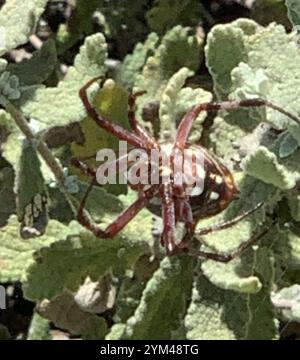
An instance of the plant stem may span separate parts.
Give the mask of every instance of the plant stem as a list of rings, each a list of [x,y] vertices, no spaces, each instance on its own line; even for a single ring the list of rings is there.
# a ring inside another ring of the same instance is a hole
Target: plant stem
[[[58,160],[54,156],[50,150],[47,145],[42,139],[38,139],[31,129],[27,121],[23,115],[13,104],[8,101],[6,101],[4,105],[7,112],[10,114],[21,131],[30,142],[36,142],[36,147],[41,156],[44,160],[53,173],[59,185],[59,187],[64,194],[75,215],[77,213],[77,209],[78,203],[73,197],[71,197],[65,185],[65,175],[62,167]]]

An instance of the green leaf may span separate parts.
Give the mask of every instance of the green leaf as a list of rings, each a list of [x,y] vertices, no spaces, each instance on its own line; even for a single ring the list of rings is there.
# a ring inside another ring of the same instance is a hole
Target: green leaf
[[[244,167],[246,172],[250,175],[265,182],[273,185],[283,190],[288,189],[292,189],[300,178],[300,169],[298,161],[299,156],[300,152],[299,150],[292,155],[284,162],[280,161],[276,155],[265,147],[261,146],[252,154],[247,157],[244,162]]]
[[[158,36],[154,33],[150,33],[144,43],[138,43],[135,47],[132,53],[125,57],[119,70],[117,78],[126,88],[131,89],[134,84],[139,72],[141,71],[148,57],[153,55],[155,51],[158,40]]]
[[[0,55],[2,55],[8,51],[13,49],[27,42],[30,34],[33,33],[40,16],[46,7],[47,0],[29,0],[25,2],[20,2],[17,0],[7,0],[0,10],[0,25],[1,23],[0,31],[1,35],[0,46]]]
[[[50,40],[44,42],[40,50],[34,52],[32,57],[28,60],[24,60],[20,63],[13,64],[13,62],[7,66],[7,70],[12,74],[17,76],[22,86],[24,85],[28,86],[32,85],[41,84],[52,74],[55,68],[57,62],[57,58],[55,45],[54,41],[50,39]]]
[[[0,203],[5,205],[0,207],[0,227],[4,226],[7,222],[10,215],[15,212],[16,205],[15,202],[15,195],[13,190],[14,184],[14,173],[13,169],[9,167],[6,167],[0,170]]]
[[[121,235],[113,239],[105,240],[97,239],[88,233],[82,233],[78,236],[72,236],[67,238],[67,240],[58,242],[49,247],[45,247],[35,254],[36,263],[28,269],[28,282],[25,287],[25,293],[27,298],[34,300],[46,298],[50,298],[60,293],[66,288],[73,291],[81,284],[83,279],[88,276],[93,280],[97,279],[111,268],[120,273],[134,264],[136,260],[145,249],[145,245],[140,244],[129,241]]]
[[[6,69],[8,64],[6,60],[1,58],[0,59],[0,73],[4,72]]]
[[[210,138],[211,146],[213,149],[215,154],[219,157],[226,159],[236,159],[237,150],[233,146],[237,139],[244,138],[242,137],[246,135],[246,131],[235,125],[226,122],[224,118],[217,116],[214,120],[209,137]]]
[[[242,293],[256,293],[260,291],[262,286],[259,278],[252,275],[251,266],[249,269],[249,264],[246,264],[239,259],[232,261],[228,264],[219,263],[211,260],[204,261],[201,267],[203,273],[213,284],[219,288],[227,290],[231,290]],[[242,269],[241,274],[238,272]]]
[[[300,285],[295,283],[295,285],[282,289],[272,296],[272,301],[277,310],[280,314],[280,316],[284,321],[293,322],[300,322]]]
[[[154,31],[160,34],[164,33],[169,29],[176,25],[181,25],[190,26],[199,22],[199,18],[201,14],[201,4],[196,0],[177,0],[173,1],[167,0],[157,0],[152,8],[147,12],[146,16],[149,27]]]
[[[75,57],[74,66],[70,67],[66,76],[55,88],[41,88],[36,90],[21,108],[25,116],[32,117],[40,121],[48,127],[67,125],[67,124],[81,120],[85,115],[85,110],[81,101],[78,95],[80,88],[89,80],[94,77],[104,75],[105,71],[105,62],[107,55],[107,45],[102,34],[98,33],[86,38],[84,43],[80,49],[80,53]]]
[[[192,279],[192,274],[193,260],[188,257],[175,257],[173,258],[165,258],[161,263],[160,267],[149,281],[144,291],[140,302],[133,316],[128,319],[122,338],[129,339],[172,339],[172,332],[179,328],[186,306],[190,291]]]
[[[286,229],[280,229],[278,236],[275,243],[276,247],[277,259],[281,266],[289,271],[298,270],[300,269],[300,233],[299,226],[292,225],[286,224]]]
[[[18,219],[21,223],[20,235],[25,238],[39,236],[44,233],[46,227],[48,222],[47,195],[45,183],[41,170],[41,165],[34,145],[25,140],[23,143],[23,150],[20,159],[16,180],[17,210]]]
[[[105,340],[119,340],[122,336],[124,332],[126,325],[124,324],[115,324],[111,327],[110,331],[105,338]]]
[[[237,339],[273,339],[277,337],[277,328],[269,293],[272,281],[273,265],[269,258],[270,254],[268,249],[263,248],[257,253],[253,267],[253,271],[257,272],[260,276],[264,278],[264,287],[256,294],[239,294],[229,290],[222,290],[212,285],[204,276],[200,275],[195,278],[192,296],[192,300],[185,319],[185,325],[187,333],[187,338],[191,340],[214,339],[222,340]]]
[[[226,99],[232,88],[231,71],[241,62],[247,60],[247,35],[254,34],[258,26],[254,21],[246,19],[240,19],[230,24],[215,26],[209,34],[207,40],[207,44],[205,50],[207,66],[214,80],[214,89],[217,95],[221,99]]]
[[[288,13],[288,15],[290,22],[294,25],[295,31],[296,29],[299,34],[300,28],[300,6],[299,1],[295,0],[285,0],[285,3],[287,7]]]
[[[300,113],[297,90],[299,81],[297,73],[299,73],[298,60],[300,60],[300,54],[295,34],[288,35],[282,26],[272,24],[255,35],[245,36],[244,40],[247,46],[247,57],[231,72],[232,78],[231,97],[236,98],[262,97],[271,101],[281,107],[296,115]],[[299,124],[277,111],[267,108],[264,110],[250,110],[246,112],[250,118],[262,119],[266,120],[278,129],[287,129],[290,133],[299,143],[300,137],[300,129]],[[259,76],[253,76],[262,71],[263,68],[263,75]],[[285,63],[289,63],[289,67],[281,67]]]
[[[4,72],[0,74],[0,104],[4,107],[6,106],[7,102],[7,101],[12,100],[10,101],[18,100],[21,96],[21,90],[19,84],[19,80],[17,76],[16,75],[12,75],[9,71],[4,71]]]
[[[287,133],[282,139],[280,143],[279,153],[279,157],[282,158],[288,157],[289,156],[295,152],[298,147],[298,144],[294,137],[289,133]]]
[[[286,28],[290,27],[290,24],[288,20],[286,8],[285,4],[285,0],[256,0],[252,10],[252,18],[260,24],[266,26],[272,22],[284,25]]]
[[[101,21],[102,25],[104,26],[105,32],[109,37],[117,38],[117,41],[122,41],[124,29],[125,31],[127,44],[122,44],[122,46],[126,46],[137,43],[136,39],[140,39],[142,34],[147,34],[147,30],[143,15],[147,6],[148,6],[147,0],[141,0],[137,2],[129,2],[125,0],[112,0],[108,3],[104,0],[98,1],[100,10],[104,17]]]
[[[300,196],[297,192],[293,191],[287,194],[289,208],[290,208],[291,215],[294,220],[298,222],[299,220],[300,222]]]
[[[136,309],[139,304],[143,291],[148,281],[152,278],[153,274],[157,269],[159,265],[158,259],[149,258],[149,256],[141,256],[135,265],[133,273],[127,273],[123,279],[122,277],[122,282],[120,288],[118,292],[118,296],[116,300],[116,312],[114,316],[114,321],[117,323],[124,323],[129,317],[133,316]]]
[[[175,139],[176,129],[185,113],[194,105],[211,101],[212,95],[208,92],[200,88],[196,89],[188,88],[182,88],[186,80],[192,73],[189,69],[184,67],[177,72],[171,77],[161,95],[161,101],[159,110],[160,128],[160,137],[161,141],[168,141],[171,139]],[[203,111],[194,122],[190,137],[190,141],[194,142],[200,139],[202,129],[201,125],[207,114]]]
[[[85,35],[92,35],[94,28],[94,23],[92,17],[94,13],[100,6],[100,0],[92,0],[88,1],[82,0],[77,0],[75,6],[72,10],[72,14],[69,18],[67,24],[65,23],[60,24],[56,36],[57,49],[59,54],[63,54]]]
[[[45,234],[37,238],[24,240],[19,236],[19,224],[15,215],[13,215],[6,226],[0,229],[0,281],[5,282],[24,281],[26,278],[26,273],[28,269],[34,262],[33,254],[36,250],[62,239],[66,238],[66,236],[75,232],[77,230],[72,226],[68,227],[54,220],[50,220]]]
[[[122,203],[115,195],[111,194],[101,187],[94,186],[87,200],[86,204],[86,208],[89,212],[95,221],[101,221],[105,215],[108,216],[115,216],[121,212],[124,208]],[[79,183],[79,191],[75,196],[78,201],[82,199],[86,192],[88,185]]]
[[[188,35],[188,30],[180,26],[177,26],[168,31],[162,40],[154,55],[149,57],[143,69],[142,74],[138,75],[135,82],[134,91],[147,90],[147,94],[137,100],[139,106],[138,108],[141,112],[142,106],[159,99],[169,79],[172,75],[183,67],[187,67],[190,71],[195,71],[200,64],[201,60],[202,41],[195,36]]]
[[[120,157],[119,152],[120,143],[118,138],[100,127],[94,120],[89,117],[83,119],[80,123],[85,142],[81,145],[72,142],[71,148],[73,155],[78,158],[89,158],[83,162],[87,164],[92,168],[96,169],[102,164],[98,161],[96,161],[96,155],[100,149],[113,149],[116,155],[116,159]],[[125,89],[115,84],[112,80],[107,80],[103,87],[103,88],[98,91],[93,99],[93,103],[95,107],[100,114],[111,121],[125,128],[129,128],[128,115],[128,94]],[[126,187],[118,184],[117,178],[116,184],[106,185],[104,189],[117,195],[126,192]],[[76,174],[81,175],[81,171],[75,171]],[[80,179],[85,179],[85,176],[81,176]]]
[[[149,248],[153,242],[151,233],[152,217],[150,213],[146,210],[142,210],[133,220],[129,222],[122,232],[112,239],[102,239],[96,238],[88,231],[82,231],[75,235],[51,245],[40,249],[35,254],[35,263],[28,270],[28,280],[25,288],[26,296],[31,299],[40,300],[44,298],[50,298],[60,293],[63,289],[76,290],[82,283],[84,279],[88,276],[94,281],[111,269],[118,274],[122,274],[126,269],[131,269],[137,260],[141,255],[149,252]],[[98,224],[103,228],[113,221],[114,217],[110,214],[105,214],[107,215],[101,219],[102,223]],[[128,204],[123,200],[125,197],[129,204],[133,201],[131,194],[128,196],[121,196],[122,200],[126,206]],[[139,228],[143,228],[144,232],[142,237]]]
[[[5,133],[5,140],[1,144],[1,151],[2,155],[9,163],[15,167],[17,164],[21,155],[22,149],[22,142],[25,136],[21,132],[17,127],[14,121],[8,113],[1,109],[0,112],[0,125]]]

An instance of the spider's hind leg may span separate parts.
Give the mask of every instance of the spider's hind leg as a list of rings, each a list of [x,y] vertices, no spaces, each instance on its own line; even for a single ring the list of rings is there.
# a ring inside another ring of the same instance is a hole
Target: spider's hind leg
[[[187,233],[179,245],[177,250],[181,249],[181,251],[190,255],[200,257],[206,258],[221,262],[228,262],[234,258],[242,254],[243,251],[255,243],[264,235],[270,230],[271,226],[270,226],[264,230],[244,243],[237,249],[231,254],[221,254],[201,251],[201,250],[190,248],[188,245],[189,241],[192,240],[193,234]],[[224,230],[231,227],[250,215],[263,206],[263,201],[251,209],[225,222],[220,223],[212,225],[194,232],[194,234],[199,235],[206,235],[210,233],[219,231]],[[194,226],[197,224],[195,222]]]
[[[214,232],[226,229],[231,227],[250,215],[262,207],[265,203],[261,202],[256,205],[256,206],[249,210],[227,221],[209,226],[205,228],[200,229],[195,232],[196,235],[205,235]]]
[[[262,231],[256,235],[255,235],[247,241],[241,244],[236,250],[229,254],[223,254],[203,251],[196,249],[187,247],[183,249],[183,252],[191,256],[193,256],[205,259],[210,259],[215,261],[220,262],[226,263],[241,255],[248,248],[256,243],[265,235],[269,232],[271,228],[274,223],[272,223]]]

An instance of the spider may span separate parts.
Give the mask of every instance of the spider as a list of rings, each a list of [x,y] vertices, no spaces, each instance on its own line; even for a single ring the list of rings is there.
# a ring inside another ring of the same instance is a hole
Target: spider
[[[213,225],[196,231],[196,226],[199,220],[215,215],[223,211],[237,197],[239,192],[235,184],[233,176],[229,170],[220,160],[201,145],[192,145],[187,142],[194,121],[201,111],[232,110],[241,108],[260,107],[265,106],[280,112],[300,124],[300,119],[292,114],[271,102],[260,98],[255,98],[236,101],[231,101],[204,103],[193,106],[183,117],[177,129],[175,138],[162,145],[138,123],[135,116],[135,108],[136,98],[146,92],[140,92],[130,95],[128,101],[128,117],[131,131],[111,122],[99,114],[89,100],[87,93],[88,88],[100,77],[89,80],[79,91],[79,95],[88,114],[99,126],[120,140],[125,141],[133,147],[149,152],[153,149],[163,149],[168,148],[174,151],[190,148],[202,155],[204,159],[204,188],[200,194],[187,193],[187,187],[184,183],[180,186],[174,184],[174,174],[172,168],[168,169],[171,173],[168,181],[161,181],[155,185],[130,186],[138,192],[138,199],[126,209],[109,225],[104,230],[94,223],[85,209],[86,202],[89,194],[96,183],[96,172],[80,160],[73,157],[73,164],[81,168],[86,174],[91,176],[92,180],[79,206],[77,216],[78,222],[91,231],[96,237],[105,238],[112,238],[118,233],[145,207],[153,213],[162,217],[163,227],[161,238],[161,243],[164,247],[168,256],[185,253],[194,256],[222,262],[227,262],[240,255],[248,247],[252,245],[267,232],[269,228],[254,236],[239,247],[231,254],[224,254],[208,252],[193,248],[189,245],[193,235],[204,235],[231,227],[261,207],[264,203],[259,203],[253,208],[225,222]],[[176,239],[176,229],[179,223],[185,228],[181,239]]]

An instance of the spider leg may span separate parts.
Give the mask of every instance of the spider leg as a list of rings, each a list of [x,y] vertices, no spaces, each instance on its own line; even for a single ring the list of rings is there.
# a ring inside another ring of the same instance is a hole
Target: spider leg
[[[133,131],[143,139],[146,144],[151,148],[153,148],[159,150],[159,145],[155,139],[139,124],[135,116],[136,110],[136,98],[145,94],[147,92],[145,91],[138,91],[140,92],[132,93],[130,94],[128,100],[128,117],[130,125]]]
[[[165,246],[168,255],[172,255],[176,249],[175,236],[176,219],[175,214],[175,207],[173,197],[172,189],[172,185],[168,182],[162,185],[160,189],[162,201],[162,216],[164,225],[163,232],[161,238],[161,242],[163,246]]]
[[[127,208],[109,225],[103,231],[98,225],[94,223],[85,210],[85,206],[86,202],[95,182],[95,178],[93,178],[81,202],[78,210],[77,219],[79,223],[91,231],[96,237],[105,238],[112,238],[118,233],[127,225],[129,221],[135,217],[138,213],[158,191],[158,187],[153,186],[145,192],[139,194],[139,198],[132,204]]]
[[[184,236],[180,242],[177,246],[177,249],[180,253],[180,249],[188,247],[187,246],[187,244],[193,236],[196,223],[195,222],[193,218],[193,214],[192,209],[187,199],[181,199],[179,204],[180,208],[179,215],[181,221],[184,222],[186,232]]]
[[[267,234],[273,224],[273,223],[266,228],[264,230],[247,241],[243,243],[234,251],[230,254],[223,254],[203,251],[196,249],[190,248],[186,248],[182,249],[184,253],[185,253],[191,256],[194,256],[206,259],[210,259],[216,261],[226,263],[241,255],[246,249],[253,245],[257,242],[266,234]]]
[[[99,77],[92,79],[83,86],[79,91],[79,95],[89,115],[99,126],[117,137],[121,140],[123,140],[127,142],[133,146],[140,148],[147,148],[145,142],[140,137],[135,134],[130,132],[122,127],[116,124],[111,123],[110,121],[103,117],[99,114],[97,112],[93,106],[90,102],[87,95],[87,90],[93,83],[99,79]]]
[[[196,235],[205,235],[212,232],[223,230],[232,226],[236,224],[245,218],[250,215],[263,206],[264,202],[259,202],[256,206],[249,210],[225,222],[220,223],[216,224],[200,229],[195,232]]]
[[[96,158],[96,153],[95,155],[84,157],[72,157],[70,161],[72,165],[78,168],[87,176],[94,177],[95,179],[96,175],[96,170],[92,168],[82,160],[86,160]],[[128,154],[127,154],[122,157],[121,157],[110,163],[110,164],[114,169],[119,170],[119,166],[122,160],[123,161],[126,157],[127,159]]]
[[[70,161],[72,165],[78,168],[87,176],[89,176],[95,178],[96,176],[96,171],[84,162],[82,161],[83,159],[84,158],[72,157]],[[87,158],[89,158],[88,156]]]
[[[200,112],[205,111],[225,110],[229,111],[240,108],[249,107],[260,107],[265,106],[277,111],[285,115],[294,121],[300,124],[300,118],[296,116],[285,110],[279,106],[269,101],[259,98],[255,98],[251,99],[239,100],[221,102],[217,103],[205,103],[197,105],[191,108],[189,112],[182,119],[177,131],[176,136],[175,143],[175,147],[180,148],[185,145],[191,130],[194,121],[198,116]]]

